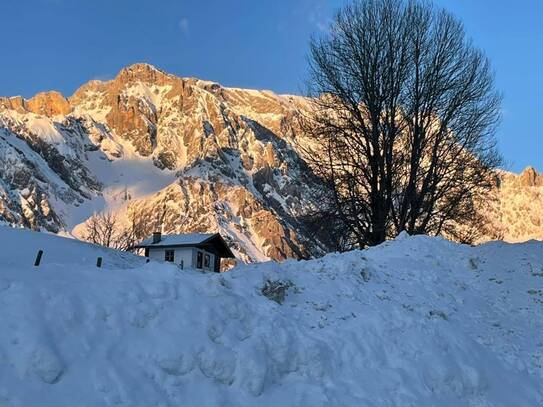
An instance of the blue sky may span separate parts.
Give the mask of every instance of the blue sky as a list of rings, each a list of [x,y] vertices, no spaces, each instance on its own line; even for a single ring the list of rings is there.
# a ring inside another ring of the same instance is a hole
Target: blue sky
[[[2,0],[0,19],[3,35],[0,70],[0,95],[21,95],[28,97],[39,91],[55,89],[69,96],[78,86],[91,79],[110,79],[124,66],[137,62],[148,62],[172,73],[217,81],[227,86],[271,89],[280,93],[300,93],[306,72],[307,45],[310,35],[325,29],[336,8],[342,4],[343,0],[47,0]],[[543,116],[543,0],[435,0],[437,4],[449,9],[464,21],[468,33],[493,61],[498,87],[504,94],[503,121],[499,131],[500,146],[510,169],[517,171],[531,164],[543,171],[543,131],[538,123]]]

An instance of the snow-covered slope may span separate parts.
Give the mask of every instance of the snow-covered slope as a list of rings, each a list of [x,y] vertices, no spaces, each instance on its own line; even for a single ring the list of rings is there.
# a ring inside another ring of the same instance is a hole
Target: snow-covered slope
[[[39,233],[26,229],[9,227],[0,225],[0,241],[2,245],[0,252],[0,268],[3,270],[10,267],[33,266],[38,251],[42,250],[41,265],[67,267],[95,266],[98,257],[102,257],[102,269],[133,268],[145,264],[146,259],[128,252],[107,249],[101,246],[91,244],[74,239],[62,237],[49,233]]]
[[[74,254],[87,252],[87,245],[47,235],[0,228],[3,251],[0,263],[0,406],[72,405],[83,406],[404,406],[534,407],[543,405],[543,244],[534,242],[522,244],[491,243],[476,247],[460,246],[438,238],[403,237],[369,250],[329,255],[318,260],[241,266],[222,274],[204,274],[154,262],[135,267],[124,264],[116,268],[98,269],[85,261],[78,265],[47,261],[47,252],[54,249]],[[35,268],[28,261],[35,247],[48,246],[42,266]],[[280,281],[287,288],[282,303],[280,294],[263,296],[262,287],[277,287]],[[6,264],[11,249],[22,254]]]

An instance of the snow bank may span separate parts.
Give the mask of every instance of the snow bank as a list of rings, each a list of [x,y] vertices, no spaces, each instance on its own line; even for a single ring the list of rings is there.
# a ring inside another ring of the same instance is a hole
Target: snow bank
[[[74,271],[80,267],[95,266],[99,256],[103,259],[102,268],[124,269],[133,268],[145,264],[145,259],[130,253],[106,249],[104,247],[87,243],[77,240],[47,233],[40,233],[24,229],[11,228],[0,224],[0,278],[9,269],[13,268],[17,269],[33,266],[39,249],[43,251],[40,270],[44,267],[58,267],[62,269],[67,269],[69,265]]]
[[[128,269],[128,263],[102,270],[86,263],[45,263],[38,270],[29,265],[23,250],[36,240],[73,257],[88,251],[90,246],[69,240],[0,227],[0,241],[20,254],[1,253],[0,264],[0,404],[4,406],[69,405],[86,406],[419,406],[543,406],[543,244],[535,243],[513,245],[494,243],[472,248],[433,238],[407,237],[364,251],[329,255],[319,260],[241,266],[223,275],[205,274],[152,262]],[[263,286],[281,288],[283,296],[262,295]]]

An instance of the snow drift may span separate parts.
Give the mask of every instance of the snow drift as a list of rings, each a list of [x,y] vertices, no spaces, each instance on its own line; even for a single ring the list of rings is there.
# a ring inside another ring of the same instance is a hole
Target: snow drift
[[[543,244],[532,242],[520,244],[491,243],[476,247],[457,245],[438,238],[405,236],[369,250],[330,255],[318,260],[241,266],[225,274],[203,274],[162,263],[143,263],[140,258],[49,235],[0,227],[0,406],[76,405],[81,406],[476,406],[543,406]],[[98,270],[91,261],[77,261],[77,257],[92,259],[101,252],[105,266]],[[32,266],[37,247],[46,247],[41,267]]]

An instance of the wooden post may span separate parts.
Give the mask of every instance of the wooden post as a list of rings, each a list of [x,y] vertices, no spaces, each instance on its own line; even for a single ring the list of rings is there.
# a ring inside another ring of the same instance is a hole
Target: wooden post
[[[35,261],[34,266],[37,266],[36,267],[40,265],[41,259],[43,254],[43,250],[39,250],[36,257]]]
[[[99,268],[102,266],[102,257],[98,257],[97,260],[96,266]]]

